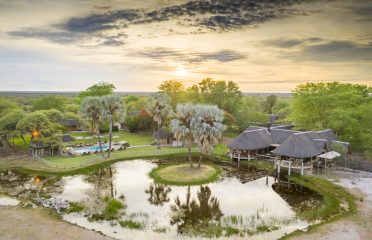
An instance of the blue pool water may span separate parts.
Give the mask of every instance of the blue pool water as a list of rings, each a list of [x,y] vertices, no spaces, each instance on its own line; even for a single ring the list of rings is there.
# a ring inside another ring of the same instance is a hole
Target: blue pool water
[[[74,149],[74,152],[80,154],[82,154],[84,152],[91,152],[100,151],[100,146],[98,145],[93,145],[95,146],[91,146],[79,148]],[[102,147],[103,151],[107,150],[109,148],[108,144],[103,144]]]

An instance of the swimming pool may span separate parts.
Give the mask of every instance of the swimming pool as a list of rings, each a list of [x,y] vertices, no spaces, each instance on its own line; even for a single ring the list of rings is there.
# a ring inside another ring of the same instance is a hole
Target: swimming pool
[[[74,148],[72,151],[77,154],[83,154],[85,151],[85,153],[90,152],[100,151],[101,150],[99,145],[93,145],[95,146],[90,146],[79,148]],[[102,150],[104,151],[108,149],[109,147],[109,145],[107,144],[102,144]]]

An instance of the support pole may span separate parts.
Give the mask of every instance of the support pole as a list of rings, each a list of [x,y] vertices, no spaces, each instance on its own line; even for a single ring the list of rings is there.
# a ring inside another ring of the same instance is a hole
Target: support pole
[[[301,175],[304,175],[304,165],[303,160],[302,158],[301,167]]]
[[[293,163],[289,162],[288,169],[288,176],[292,175],[291,174],[291,164]]]
[[[240,152],[238,155],[238,161],[240,164]]]

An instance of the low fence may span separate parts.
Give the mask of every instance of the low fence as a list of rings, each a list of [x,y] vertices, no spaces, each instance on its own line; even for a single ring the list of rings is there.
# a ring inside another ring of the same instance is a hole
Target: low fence
[[[348,168],[360,171],[363,171],[372,172],[372,161],[368,160],[366,156],[364,155],[358,155],[354,154],[356,155],[352,155],[338,159],[339,160],[335,162],[336,166],[341,167]]]

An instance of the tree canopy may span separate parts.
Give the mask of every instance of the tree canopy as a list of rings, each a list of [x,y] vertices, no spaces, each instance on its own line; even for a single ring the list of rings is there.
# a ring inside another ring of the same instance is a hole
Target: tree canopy
[[[341,140],[349,141],[353,146],[354,149],[362,149],[366,147],[362,139],[366,132],[370,132],[371,124],[360,120],[369,118],[365,115],[371,103],[371,96],[372,88],[365,85],[351,84],[344,84],[336,82],[330,83],[309,83],[300,85],[294,90],[293,97],[293,104],[292,111],[288,119],[295,123],[299,128],[309,130],[318,130],[326,128],[331,128]]]
[[[84,91],[80,92],[79,97],[84,98],[84,97],[93,96],[103,96],[113,94],[115,89],[116,89],[115,85],[112,84],[107,82],[100,82],[98,83],[93,85],[88,88]]]

